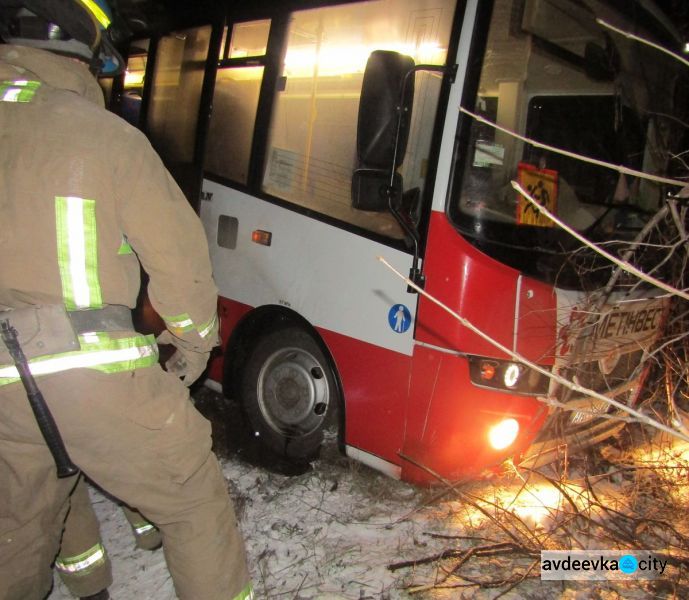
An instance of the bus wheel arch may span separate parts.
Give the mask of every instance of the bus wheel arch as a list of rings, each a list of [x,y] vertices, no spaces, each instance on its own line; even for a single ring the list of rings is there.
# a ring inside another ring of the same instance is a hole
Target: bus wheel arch
[[[223,388],[225,395],[238,400],[249,425],[262,446],[283,458],[295,461],[309,461],[317,457],[326,429],[337,427],[339,449],[343,451],[344,429],[344,406],[341,382],[335,364],[328,348],[314,327],[299,314],[283,306],[263,306],[248,313],[236,327],[226,346],[224,361]]]

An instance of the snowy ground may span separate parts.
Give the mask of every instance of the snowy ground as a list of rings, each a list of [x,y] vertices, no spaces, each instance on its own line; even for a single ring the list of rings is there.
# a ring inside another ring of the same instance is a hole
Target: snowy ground
[[[487,545],[504,539],[499,527],[474,506],[447,490],[422,490],[388,478],[339,455],[333,442],[327,444],[320,459],[302,474],[287,476],[253,465],[241,451],[220,452],[223,468],[245,538],[258,599],[361,599],[532,598],[673,598],[672,585],[643,586],[635,581],[619,584],[541,582],[534,556],[500,555],[467,561],[461,572],[465,579],[449,578],[448,585],[460,582],[466,587],[434,588],[448,562],[438,561],[390,570],[390,566],[405,561],[431,557],[448,549]],[[160,551],[152,553],[134,549],[130,529],[119,509],[108,499],[92,489],[105,543],[113,564],[115,584],[109,589],[114,600],[168,600],[176,597]],[[473,497],[480,497],[493,504],[507,503],[511,513],[538,533],[546,530],[553,518],[552,508],[543,507],[553,500],[540,498],[535,487],[525,494],[523,482],[513,475],[490,482],[475,483],[463,489]],[[628,495],[627,484],[639,491],[639,480],[610,477],[610,498]],[[507,579],[517,573],[527,573],[526,579],[510,589],[510,585],[489,588],[472,585],[471,581]],[[71,597],[58,580],[48,600],[63,600]],[[687,526],[686,512],[673,515],[675,527]],[[208,406],[209,391],[201,391],[200,409]],[[221,439],[229,433],[214,426],[214,436]]]

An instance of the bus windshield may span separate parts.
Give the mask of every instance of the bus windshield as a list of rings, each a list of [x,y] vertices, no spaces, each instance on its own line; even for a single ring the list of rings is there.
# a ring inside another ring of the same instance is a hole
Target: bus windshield
[[[561,221],[596,243],[632,240],[660,206],[669,190],[676,193],[679,189],[580,159],[573,154],[662,177],[680,179],[687,173],[683,155],[687,148],[689,69],[678,60],[627,34],[632,34],[664,47],[677,48],[677,40],[669,35],[672,25],[661,26],[662,16],[648,13],[649,3],[626,2],[619,13],[607,3],[590,0],[497,0],[494,5],[474,103],[465,104],[461,121],[468,150],[457,155],[459,183],[454,189],[450,213],[462,235],[483,251],[533,277],[562,287],[579,288],[585,285],[572,257],[582,258],[581,244],[514,189],[514,181]],[[592,268],[589,275],[602,281],[609,269]]]

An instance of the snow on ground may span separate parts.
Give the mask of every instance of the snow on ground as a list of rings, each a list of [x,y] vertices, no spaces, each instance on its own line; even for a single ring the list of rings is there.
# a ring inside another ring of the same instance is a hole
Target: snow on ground
[[[252,464],[236,452],[220,458],[246,542],[256,593],[259,599],[389,600],[414,598],[431,599],[462,598],[495,599],[508,588],[472,588],[420,590],[430,584],[443,574],[436,561],[427,565],[390,570],[388,566],[401,561],[428,557],[461,544],[466,549],[468,537],[475,544],[495,542],[499,533],[479,510],[450,493],[443,496],[441,490],[423,490],[391,479],[340,455],[332,439],[309,471],[289,477]],[[113,563],[114,583],[110,590],[113,600],[171,600],[176,598],[161,550],[153,553],[135,549],[129,526],[115,504],[96,490],[91,491],[101,525],[103,538]],[[541,582],[537,567],[530,578],[501,596],[508,600],[527,598],[635,598],[668,597],[634,582],[614,587],[602,582],[579,582],[565,586],[558,582]],[[506,496],[511,510],[536,531],[543,531],[552,515],[536,492],[521,493],[519,502],[513,502],[524,483],[514,476],[493,481],[473,484],[467,490],[492,502],[502,502]],[[526,572],[536,558],[515,556],[484,557],[462,572],[471,578],[508,578],[515,572]],[[71,597],[58,579],[48,600],[63,600]],[[676,525],[688,518],[678,515]],[[404,588],[416,586],[416,594]]]
[[[318,461],[313,470],[295,477],[274,474],[236,459],[223,459],[222,464],[244,535],[258,598],[358,598],[405,597],[388,595],[394,589],[399,576],[387,570],[386,565],[402,557],[409,542],[420,535],[419,524],[412,520],[394,524],[417,505],[422,493],[411,486],[392,480],[342,458],[332,456],[326,461]],[[114,583],[110,590],[114,600],[144,599],[163,600],[176,598],[161,551],[152,553],[135,549],[129,526],[117,506],[97,491],[92,490],[95,508],[101,524],[103,538],[113,563]],[[65,588],[56,578],[56,588],[49,598],[55,600],[71,598]]]

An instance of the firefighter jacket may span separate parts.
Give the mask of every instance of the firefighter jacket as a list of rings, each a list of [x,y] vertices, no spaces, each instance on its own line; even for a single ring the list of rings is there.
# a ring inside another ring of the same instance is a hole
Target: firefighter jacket
[[[35,48],[0,45],[0,261],[0,309],[62,303],[70,311],[94,310],[110,305],[135,306],[140,286],[140,262],[149,277],[148,294],[152,304],[180,345],[193,351],[208,352],[217,342],[217,290],[212,279],[208,248],[201,222],[143,134],[104,108],[102,90],[84,64]],[[155,363],[158,350],[152,337],[134,333],[80,335],[80,350],[57,356],[43,356],[30,363],[35,375],[83,366],[109,371],[125,370]],[[0,384],[16,380],[11,369],[0,367]]]

